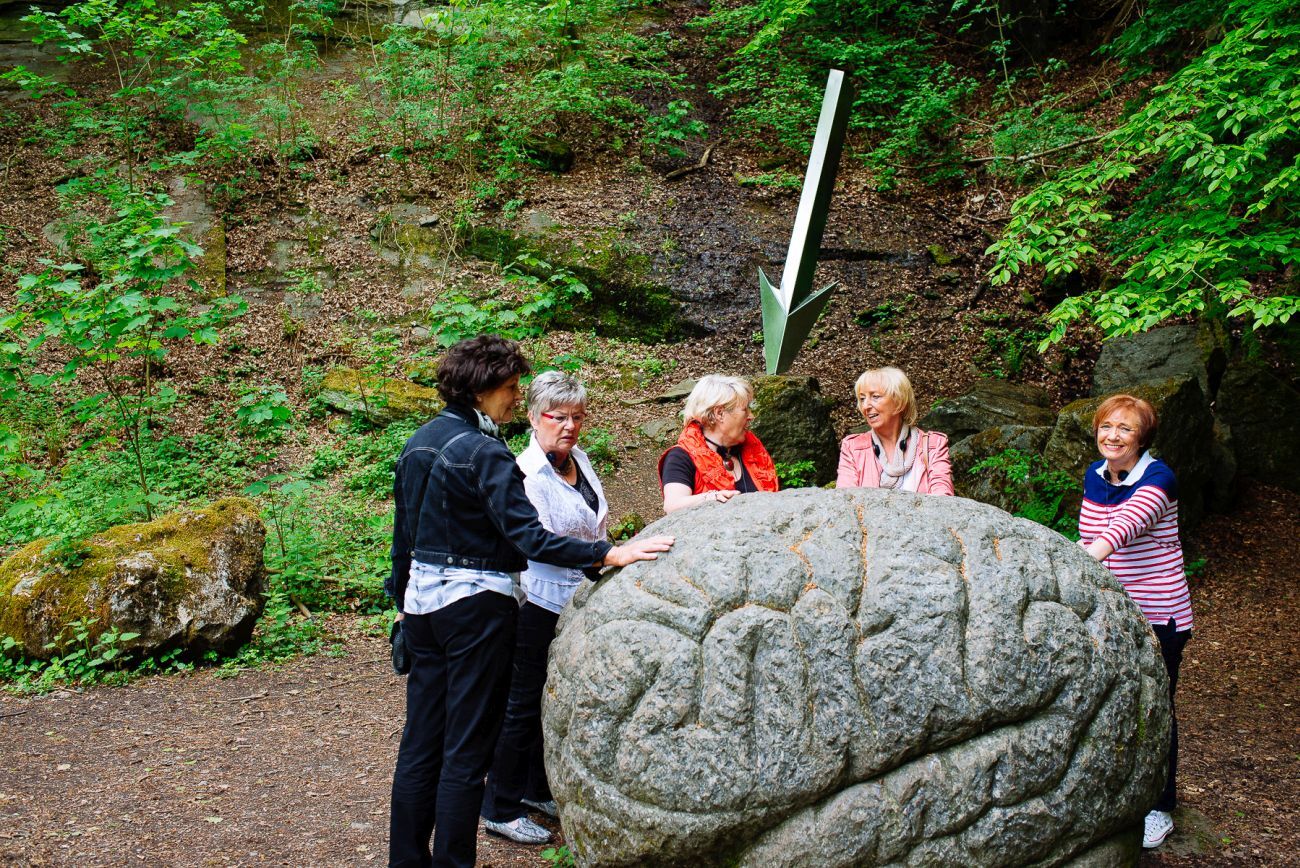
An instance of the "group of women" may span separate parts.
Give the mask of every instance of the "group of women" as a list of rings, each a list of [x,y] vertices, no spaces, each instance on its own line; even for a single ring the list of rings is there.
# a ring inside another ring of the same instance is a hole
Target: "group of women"
[[[583,581],[599,578],[599,568],[653,559],[673,545],[672,537],[649,537],[613,547],[607,540],[608,507],[600,481],[579,443],[587,414],[585,388],[573,377],[553,370],[536,375],[528,389],[529,446],[515,459],[501,438],[499,426],[513,417],[529,366],[515,342],[485,335],[452,346],[438,368],[438,387],[447,407],[409,439],[396,465],[393,570],[385,589],[396,599],[410,665],[406,719],[391,791],[390,866],[473,866],[479,815],[488,831],[522,843],[544,844],[551,834],[528,816],[529,810],[556,817],[543,763],[540,712],[549,649],[560,613]],[[1176,487],[1170,469],[1147,451],[1156,431],[1155,413],[1145,401],[1122,395],[1104,401],[1093,420],[1101,458],[1086,474],[1079,543],[1114,572],[1151,622],[1168,668],[1171,702],[1183,647],[1190,636],[1191,614],[1178,539]],[[751,430],[753,388],[742,378],[712,375],[701,378],[685,402],[683,432],[658,461],[665,513],[779,488],[775,463]],[[902,371],[888,367],[864,372],[855,383],[855,396],[867,429],[842,440],[836,487],[873,487],[938,495],[954,495],[946,436],[916,428],[917,406],[912,386]],[[1146,821],[1144,845],[1157,847],[1172,828],[1177,740],[1175,723],[1166,790]]]

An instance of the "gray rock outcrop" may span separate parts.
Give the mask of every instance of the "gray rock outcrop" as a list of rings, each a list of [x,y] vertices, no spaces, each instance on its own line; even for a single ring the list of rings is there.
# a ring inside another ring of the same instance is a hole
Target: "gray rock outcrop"
[[[119,650],[139,657],[178,647],[196,655],[210,650],[233,651],[249,639],[261,609],[265,578],[263,555],[265,531],[254,503],[231,497],[200,511],[182,510],[148,523],[116,526],[62,550],[49,540],[36,540],[0,564],[0,634],[16,638],[28,656],[44,659],[67,651],[68,627],[77,621],[88,623],[89,641],[93,642],[108,629],[139,635],[117,645]]]
[[[1300,491],[1300,392],[1261,365],[1244,362],[1229,367],[1220,387],[1217,404],[1219,419],[1230,428],[1237,466],[1240,471],[1261,481]]]
[[[1155,641],[1139,611],[1106,570],[1058,534],[964,499],[856,489],[759,494],[671,514],[646,530],[678,537],[674,551],[656,561],[637,564],[580,593],[562,616],[551,656],[543,711],[547,768],[566,834],[582,865],[623,866],[1059,865],[1078,860],[1115,865],[1137,860],[1137,826],[1161,788],[1168,734],[1167,681]]]
[[[923,416],[918,423],[922,429],[939,431],[948,435],[952,444],[987,429],[1010,425],[1034,427],[1051,426],[1055,419],[1049,394],[1041,388],[1026,384],[1011,383],[1004,380],[988,379],[976,382],[968,393],[958,397],[944,400]]]
[[[823,396],[816,378],[784,375],[757,377],[753,379],[755,419],[750,428],[762,442],[775,462],[788,465],[806,461],[812,464],[812,483],[821,486],[836,479],[839,445],[829,413],[835,403]]]
[[[1195,377],[1204,396],[1215,394],[1227,360],[1227,336],[1221,323],[1206,322],[1196,325],[1180,325],[1161,327],[1147,332],[1109,339],[1104,343],[1094,369],[1092,394],[1097,397],[1126,392],[1140,384],[1165,381],[1172,378]]]

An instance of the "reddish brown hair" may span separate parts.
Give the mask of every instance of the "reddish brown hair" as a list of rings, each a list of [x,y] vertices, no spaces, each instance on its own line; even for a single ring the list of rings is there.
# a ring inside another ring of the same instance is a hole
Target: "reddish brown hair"
[[[1118,410],[1127,410],[1133,412],[1138,418],[1140,448],[1147,449],[1155,438],[1158,427],[1158,418],[1154,408],[1148,401],[1126,394],[1118,394],[1105,399],[1098,407],[1092,419],[1092,428],[1095,439],[1100,423]]]

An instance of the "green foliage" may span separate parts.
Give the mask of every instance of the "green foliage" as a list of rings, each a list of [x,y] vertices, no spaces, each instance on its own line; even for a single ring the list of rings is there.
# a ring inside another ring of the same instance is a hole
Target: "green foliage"
[[[811,460],[801,460],[793,462],[776,462],[775,467],[781,489],[813,487],[814,483],[815,465]]]
[[[86,134],[109,136],[121,149],[130,180],[142,149],[147,146],[151,124],[160,121],[178,121],[190,111],[211,118],[234,118],[233,91],[245,79],[239,53],[247,40],[231,24],[227,12],[251,9],[251,3],[191,2],[170,6],[151,0],[85,0],[53,13],[36,7],[22,20],[38,30],[34,42],[58,47],[62,60],[100,60],[113,75],[113,91],[93,105],[60,88],[71,100],[64,104],[74,125],[79,123]],[[54,90],[29,76],[28,91],[34,86]]]
[[[521,166],[535,159],[538,140],[571,127],[588,137],[592,129],[626,133],[648,114],[631,94],[679,86],[680,76],[666,71],[664,37],[637,35],[624,21],[629,7],[623,0],[558,0],[543,5],[525,0],[467,0],[448,6],[427,9],[425,29],[393,28],[377,47],[367,77],[371,86],[357,138],[373,142],[391,141],[396,157],[422,152],[461,168],[469,189],[477,187],[479,200],[497,195],[500,182],[516,179]],[[666,147],[699,129],[686,119],[690,105],[684,102],[650,124],[648,147]]]
[[[991,139],[994,161],[989,164],[989,169],[993,174],[1012,178],[1016,183],[1023,183],[1032,174],[1044,171],[1037,162],[1022,158],[1061,147],[1093,134],[1095,130],[1073,114],[1056,107],[1041,104],[1014,108],[1003,113],[995,126]]]
[[[895,171],[891,164],[905,157],[944,155],[952,148],[948,136],[959,116],[957,108],[977,83],[934,57],[927,19],[944,15],[940,4],[898,2],[894,0],[761,0],[739,5],[716,3],[711,14],[692,23],[703,30],[718,51],[734,45],[738,37],[747,41],[730,55],[713,92],[734,102],[733,132],[751,137],[759,134],[782,148],[804,154],[809,149],[829,67],[852,70],[855,95],[851,127],[873,133],[878,143],[868,158],[886,182]]]
[[[974,359],[975,367],[984,375],[1003,379],[1015,377],[1021,373],[1027,360],[1036,355],[1036,347],[1045,335],[1039,330],[994,325],[984,329],[982,335],[984,346]]]
[[[1121,32],[1114,42],[1104,47],[1104,51],[1125,61],[1136,72],[1147,71],[1156,65],[1175,62],[1187,44],[1203,45],[1206,36],[1214,31],[1222,21],[1224,10],[1223,4],[1214,0],[1147,0],[1143,14]]]
[[[575,857],[567,845],[562,845],[558,848],[552,847],[548,847],[542,850],[540,854],[541,858],[555,868],[575,868],[577,863]]]
[[[282,432],[284,428],[292,423],[292,409],[289,405],[289,399],[283,388],[277,385],[263,385],[246,390],[240,398],[235,413],[236,422],[240,427],[250,431],[260,437],[272,437]]]
[[[881,331],[891,331],[897,327],[901,318],[915,300],[915,296],[908,295],[900,298],[894,298],[888,299],[871,308],[861,311],[854,316],[854,322],[861,327]]]
[[[617,467],[619,463],[619,457],[616,446],[617,441],[614,435],[610,430],[597,426],[583,428],[580,445],[591,461],[596,472],[601,475],[612,473]]]
[[[137,473],[136,458],[108,441],[86,445],[71,452],[58,473],[32,466],[27,475],[9,488],[9,506],[0,516],[0,547],[21,545],[43,537],[56,537],[74,541],[112,526],[146,519],[147,515],[140,491],[134,484]],[[146,441],[141,457],[154,494],[153,507],[159,511],[225,493],[236,487],[265,456],[255,454],[237,440],[221,435],[201,434],[189,439],[170,437]]]
[[[703,122],[689,117],[694,107],[689,100],[673,100],[668,102],[663,115],[651,115],[646,118],[643,142],[651,150],[661,152],[669,158],[679,159],[687,155],[680,145],[691,137],[703,135],[707,128]]]
[[[513,306],[501,298],[472,299],[458,292],[431,305],[428,316],[432,331],[441,345],[449,346],[463,339],[485,333],[495,333],[515,340],[539,336],[555,318],[579,302],[590,298],[590,289],[568,269],[553,266],[529,254],[521,254],[506,268],[505,283],[517,293],[523,293],[523,301]]]
[[[100,683],[121,683],[128,679],[131,669],[142,665],[140,661],[132,661],[125,653],[124,644],[138,637],[137,633],[123,632],[111,627],[92,640],[91,629],[98,619],[78,619],[65,627],[56,640],[44,646],[54,654],[48,661],[25,657],[19,643],[10,636],[0,636],[0,683],[8,690],[19,693],[46,693],[63,684],[86,685]],[[155,659],[151,658],[143,665],[148,673],[172,667],[178,656],[172,652]]]
[[[183,340],[205,345],[217,342],[219,329],[246,309],[242,299],[227,296],[196,307],[169,293],[178,283],[197,293],[199,285],[186,277],[202,250],[180,237],[181,228],[161,215],[170,200],[165,196],[134,191],[113,179],[99,178],[62,188],[69,208],[88,208],[102,202],[112,208],[116,218],[103,223],[77,218],[69,221],[68,247],[73,261],[58,264],[44,259],[45,271],[19,277],[15,311],[0,311],[0,400],[12,401],[22,390],[58,386],[96,389],[70,408],[80,422],[104,418],[136,460],[138,488],[148,517],[158,499],[145,472],[144,458],[153,423],[177,398],[177,393],[156,375],[171,343]],[[61,369],[47,374],[49,353],[66,359]]]
[[[991,275],[994,284],[1006,283],[1023,268],[1040,265],[1048,275],[1067,274],[1089,263],[1108,263],[1123,271],[1118,282],[1062,301],[1048,316],[1052,329],[1043,344],[1061,341],[1072,323],[1089,318],[1111,336],[1147,330],[1167,318],[1191,314],[1217,318],[1238,318],[1255,328],[1286,321],[1300,308],[1300,299],[1269,277],[1300,264],[1300,225],[1294,218],[1300,199],[1300,8],[1284,0],[1235,0],[1223,11],[1224,37],[1152,91],[1150,100],[1103,139],[1101,155],[1044,183],[1014,204],[1005,236],[988,250],[996,256]]]
[[[1052,529],[1071,539],[1078,539],[1075,517],[1062,514],[1061,505],[1065,495],[1077,489],[1077,481],[1062,471],[1048,469],[1045,459],[1039,455],[1015,449],[1009,449],[976,463],[969,471],[973,474],[985,474],[1009,496],[1012,505],[1011,514],[1029,519]]]

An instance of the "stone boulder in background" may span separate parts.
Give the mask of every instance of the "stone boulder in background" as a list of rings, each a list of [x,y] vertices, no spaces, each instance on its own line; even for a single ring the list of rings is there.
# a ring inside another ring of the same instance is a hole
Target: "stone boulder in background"
[[[58,549],[48,540],[36,540],[0,564],[0,633],[18,640],[28,656],[45,659],[65,651],[60,645],[66,627],[81,619],[95,619],[89,630],[91,642],[110,628],[140,635],[119,645],[124,652],[142,656],[179,647],[195,655],[210,650],[232,652],[249,639],[261,610],[265,579],[263,552],[265,530],[253,502],[231,497],[200,511],[180,510],[149,523],[118,526],[95,535],[76,546]]]
[[[976,382],[969,392],[959,397],[944,400],[919,419],[918,426],[926,430],[934,430],[947,434],[953,444],[982,431],[1009,425],[1034,427],[1051,426],[1055,420],[1050,395],[1039,387],[996,379],[987,379]]]
[[[785,375],[753,377],[755,419],[750,428],[762,442],[775,462],[788,465],[807,460],[813,465],[813,481],[818,487],[836,479],[839,443],[829,414],[835,403],[823,395],[816,378]]]
[[[953,445],[950,449],[954,487],[958,495],[996,506],[1013,513],[1019,505],[1021,491],[1006,475],[990,468],[973,474],[972,469],[980,462],[1003,455],[1010,449],[1027,456],[1040,456],[1053,429],[1047,426],[1007,425],[989,429],[970,436]]]
[[[1228,368],[1220,387],[1217,404],[1218,416],[1231,430],[1231,439],[1239,471],[1260,481],[1300,491],[1300,392],[1274,375],[1262,364],[1236,363]]]
[[[673,552],[582,589],[562,615],[552,652],[543,711],[547,768],[567,838],[582,865],[623,866],[718,865],[767,866],[923,864],[974,865],[1060,864],[1082,857],[1113,864],[1137,861],[1139,823],[1162,786],[1169,725],[1166,675],[1155,641],[1142,615],[1109,573],[1077,547],[1051,531],[968,500],[864,489],[745,495],[725,504],[681,510],[646,530],[677,535]]]
[[[444,405],[436,389],[399,379],[382,377],[343,367],[335,367],[325,374],[321,382],[320,401],[335,410],[368,419],[374,425],[385,426],[399,420],[426,421],[439,413]]]
[[[1205,511],[1207,498],[1216,488],[1216,465],[1214,458],[1214,418],[1196,377],[1185,375],[1154,384],[1149,383],[1125,388],[1126,392],[1150,402],[1156,410],[1159,426],[1151,452],[1169,464],[1177,479],[1180,525],[1184,531],[1198,524]],[[1093,397],[1073,402],[1061,410],[1043,455],[1051,469],[1063,471],[1079,481],[1080,489],[1072,493],[1065,505],[1066,513],[1077,515],[1082,495],[1081,489],[1083,474],[1091,463],[1099,459],[1092,428],[1092,418],[1103,397]]]
[[[1162,327],[1143,333],[1113,338],[1104,342],[1094,370],[1092,396],[1104,397],[1117,393],[1124,393],[1141,384],[1156,383],[1187,376],[1195,377],[1204,396],[1214,396],[1227,363],[1228,337],[1221,323],[1206,322],[1196,325],[1179,325]]]

